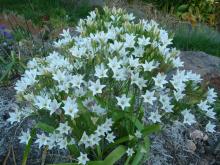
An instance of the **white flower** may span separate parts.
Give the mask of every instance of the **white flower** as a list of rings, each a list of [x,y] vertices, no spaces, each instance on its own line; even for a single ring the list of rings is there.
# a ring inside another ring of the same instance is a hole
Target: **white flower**
[[[128,148],[126,152],[129,157],[130,157],[135,153],[133,149],[132,148]]]
[[[134,58],[132,55],[129,59],[129,63],[130,67],[132,67],[136,68],[140,65],[139,60],[139,58]]]
[[[96,82],[94,82],[90,81],[91,86],[90,84],[89,88],[92,92],[94,97],[96,94],[101,94],[102,93],[102,89],[107,85],[102,85],[100,84],[100,80],[98,80],[100,79],[96,80]]]
[[[217,114],[215,113],[213,107],[212,109],[208,109],[206,112],[206,115],[211,118],[214,119],[216,119],[215,115]]]
[[[39,109],[48,108],[51,102],[51,98],[50,100],[49,97],[46,95],[38,95],[40,96],[36,96],[34,99],[35,104]]]
[[[176,68],[183,67],[184,66],[184,62],[182,61],[181,61],[180,57],[176,57],[178,58],[174,58],[173,57],[172,62],[175,68],[176,66]]]
[[[65,102],[63,109],[64,109],[64,113],[67,115],[71,116],[71,118],[74,118],[79,110],[78,111],[78,106],[76,102],[76,99],[72,99],[68,96],[66,101]]]
[[[167,96],[169,95],[163,94],[165,95],[160,95],[160,99],[159,100],[162,104],[162,109],[166,111],[167,112],[172,112],[172,108],[175,106],[171,105],[170,99],[171,101],[171,97]]]
[[[102,116],[106,114],[106,109],[103,108],[99,105],[96,105],[92,106],[92,112],[96,113],[98,116]]]
[[[136,84],[139,88],[141,91],[143,87],[146,87],[147,80],[145,80],[141,77],[139,77],[139,73],[134,73],[136,74],[132,73],[131,76],[131,84]]]
[[[128,48],[133,48],[135,44],[135,36],[136,35],[132,34],[125,33],[124,38],[125,39],[124,46]]]
[[[180,113],[184,116],[184,120],[183,123],[186,124],[191,125],[195,123],[196,123],[195,116],[189,112],[191,111],[186,109]]]
[[[112,133],[108,133],[106,137],[106,140],[110,143],[114,143],[114,139],[116,138],[114,134],[111,132]]]
[[[217,95],[217,94],[214,90],[214,88],[209,88],[207,94],[207,99],[208,103],[212,104],[213,103],[216,101]]]
[[[208,132],[212,133],[216,132],[215,129],[216,125],[213,124],[209,121],[207,125],[206,126],[206,132]]]
[[[135,133],[135,136],[140,139],[142,137],[142,133],[141,132],[137,130]]]
[[[63,29],[63,33],[59,34],[65,38],[70,37],[70,34],[69,29],[65,30],[66,29]]]
[[[78,164],[86,165],[86,164],[89,160],[87,156],[87,154],[82,154],[84,153],[80,152],[80,156],[77,158],[78,162]]]
[[[83,132],[83,134],[79,142],[79,145],[84,144],[85,144],[86,148],[88,147],[89,136],[88,136],[86,132]]]
[[[145,36],[142,36],[142,38],[138,38],[138,44],[141,46],[145,46],[150,44],[150,38],[148,37],[149,38],[145,38]]]
[[[97,145],[98,146],[101,139],[98,134],[92,134],[89,136],[90,146],[91,147],[95,145]]]
[[[18,80],[15,85],[15,90],[18,92],[16,93],[23,92],[27,89],[28,84],[26,82],[24,78],[21,78],[21,80]]]
[[[130,98],[127,98],[125,94],[124,94],[120,97],[116,97],[117,101],[117,103],[122,109],[123,110],[127,107],[131,106],[130,105],[129,100],[130,102]]]
[[[200,109],[204,111],[208,111],[208,110],[210,107],[208,104],[207,100],[203,101],[201,100],[199,104],[197,104]]]
[[[145,91],[147,92],[143,95],[141,96],[145,99],[144,100],[143,102],[148,103],[152,105],[153,105],[153,101],[154,101],[158,98],[154,97],[154,95],[155,91],[149,92],[151,91]]]
[[[72,76],[72,81],[71,79],[72,87],[76,87],[80,89],[82,84],[84,83],[83,76],[79,74],[77,75]]]
[[[23,135],[19,136],[20,142],[21,143],[28,144],[29,141],[31,137],[30,132],[29,128],[26,132],[21,131],[23,132],[21,134]]]
[[[48,145],[48,137],[43,133],[41,134],[37,134],[37,140],[34,142],[39,144],[39,148],[41,148],[43,146]]]
[[[122,42],[118,42],[116,39],[112,45],[111,43],[109,49],[112,54],[114,51],[118,51],[122,48],[123,44]]]
[[[66,137],[64,138],[60,138],[59,142],[57,142],[57,144],[59,147],[59,149],[67,149],[68,141],[67,143],[67,138]]]
[[[87,48],[74,46],[73,47],[69,49],[69,50],[72,55],[73,56],[78,58],[82,58],[80,57],[85,56],[87,50],[85,49]]]
[[[155,82],[155,86],[162,88],[163,88],[163,84],[164,85],[168,82],[164,79],[166,79],[166,75],[164,75],[160,73],[158,73],[156,77],[153,78],[154,82]]]
[[[64,122],[66,123],[59,123],[59,127],[55,130],[57,130],[61,133],[59,134],[66,134],[70,133],[72,129],[70,128],[72,127],[68,126],[68,122]]]
[[[112,70],[119,69],[121,66],[122,62],[120,60],[119,62],[116,56],[112,59],[109,58],[108,61],[109,59],[109,63],[107,64]]]
[[[131,14],[125,14],[124,18],[125,17],[128,21],[131,21],[135,19],[135,15],[134,17],[133,13],[129,13]]]
[[[106,132],[106,130],[104,126],[102,125],[100,126],[98,126],[95,132],[96,132],[96,134],[100,136],[104,136]]]
[[[184,99],[182,98],[186,95],[183,93],[182,92],[182,91],[174,91],[174,95],[176,100],[178,101],[182,99]]]
[[[154,123],[161,122],[160,118],[162,117],[158,112],[157,110],[156,112],[152,112],[150,113],[150,117],[148,119],[152,121]]]
[[[95,69],[95,76],[99,78],[103,78],[108,77],[107,75],[108,69],[105,69],[103,62],[102,64],[96,66]]]
[[[125,68],[117,68],[119,69],[114,69],[113,72],[114,73],[113,78],[114,78],[118,81],[125,81],[127,79],[127,75],[126,70]]]
[[[145,60],[145,62],[146,63],[142,64],[142,66],[145,72],[146,71],[151,71],[156,68],[157,68],[159,64],[155,64],[155,61],[153,60],[149,62]]]
[[[190,80],[191,80],[197,83],[201,82],[202,78],[201,80],[201,75],[194,73],[191,72],[193,71],[188,71],[186,75],[189,81]]]
[[[56,113],[56,110],[60,108],[61,103],[58,103],[56,99],[55,98],[52,102],[51,101],[48,107],[48,108],[50,111],[50,115],[52,115],[55,111]]]
[[[21,112],[16,109],[15,112],[9,112],[9,116],[11,116],[6,120],[12,124],[15,122],[20,122],[21,121],[22,113],[23,112]]]

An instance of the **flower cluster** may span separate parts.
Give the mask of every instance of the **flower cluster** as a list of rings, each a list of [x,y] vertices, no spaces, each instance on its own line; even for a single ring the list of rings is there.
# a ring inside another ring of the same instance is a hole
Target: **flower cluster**
[[[128,157],[144,153],[139,151],[141,146],[141,151],[146,151],[148,126],[157,126],[159,122],[165,124],[169,121],[180,120],[185,124],[192,125],[198,122],[196,115],[205,122],[207,132],[215,132],[214,127],[215,114],[213,107],[217,94],[210,87],[207,91],[204,87],[200,85],[201,81],[200,75],[180,69],[184,65],[180,59],[178,50],[171,48],[172,40],[167,32],[163,29],[154,21],[141,20],[137,23],[133,14],[128,14],[121,9],[111,9],[105,8],[101,15],[98,11],[93,11],[86,19],[80,20],[76,28],[79,35],[72,37],[69,30],[64,30],[59,40],[54,42],[55,50],[57,51],[51,52],[46,58],[35,58],[28,63],[26,71],[21,78],[16,84],[17,99],[27,107],[11,113],[8,120],[12,123],[19,122],[24,118],[34,114],[40,116],[36,119],[41,121],[45,118],[43,126],[38,124],[37,127],[43,132],[36,135],[37,140],[34,142],[39,144],[39,148],[45,146],[49,146],[49,150],[57,146],[60,149],[66,149],[70,146],[75,146],[78,152],[78,164],[85,164],[90,160],[103,159],[103,155],[112,151],[113,155],[117,145],[123,144],[118,152],[127,153]],[[27,144],[30,138],[30,130],[23,132],[20,141]],[[93,147],[100,146],[95,157]],[[48,131],[47,127],[52,128]],[[107,147],[108,151],[104,151]]]

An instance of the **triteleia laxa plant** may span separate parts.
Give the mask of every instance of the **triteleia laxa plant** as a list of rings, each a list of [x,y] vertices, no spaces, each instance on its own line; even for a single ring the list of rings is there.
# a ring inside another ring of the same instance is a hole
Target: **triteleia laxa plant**
[[[79,34],[72,37],[69,30],[64,30],[59,40],[54,42],[54,51],[44,58],[35,58],[28,63],[27,69],[15,86],[17,93],[17,99],[21,107],[10,113],[9,123],[20,122],[30,116],[37,122],[34,127],[21,133],[20,142],[30,147],[31,143],[36,143],[41,148],[67,150],[75,158],[73,164],[84,164],[97,165],[101,164],[112,165],[119,160],[125,164],[140,165],[148,156],[150,146],[149,135],[160,130],[164,125],[169,124],[178,120],[189,126],[198,123],[204,126],[204,130],[211,133],[215,132],[215,114],[213,107],[217,95],[212,88],[205,88],[201,83],[200,75],[180,69],[184,65],[180,59],[178,50],[172,47],[172,37],[154,21],[136,20],[133,14],[128,14],[122,9],[112,9],[104,8],[102,12],[92,11],[88,17],[79,21],[76,30]]]

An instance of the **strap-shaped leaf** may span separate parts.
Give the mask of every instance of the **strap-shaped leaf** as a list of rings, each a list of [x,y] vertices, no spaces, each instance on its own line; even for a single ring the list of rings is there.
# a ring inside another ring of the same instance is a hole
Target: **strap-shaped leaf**
[[[150,142],[148,137],[147,136],[144,138],[144,142],[143,144],[139,144],[138,146],[138,150],[133,160],[131,165],[139,165],[142,160],[145,154],[146,155],[148,156],[149,154],[150,146]]]
[[[115,141],[115,142],[110,144],[104,149],[104,153],[110,149],[111,148],[115,147],[115,146],[125,142],[130,141],[134,139],[134,136],[130,135],[131,136],[126,136],[119,139]]]
[[[105,165],[114,165],[114,163],[118,161],[126,152],[126,147],[122,145],[119,146],[115,149],[106,157],[104,161],[105,163]]]
[[[137,117],[128,115],[127,113],[125,116],[125,117],[129,119],[138,129],[138,130],[142,131],[144,128],[143,124],[141,123]]]
[[[87,162],[87,165],[106,165],[104,161],[89,161],[91,162]],[[49,165],[80,165],[77,163],[57,163],[55,164],[46,164]]]
[[[115,122],[116,122],[124,118],[126,118],[130,120],[136,127],[137,129],[138,127],[138,130],[142,131],[144,129],[144,125],[140,122],[138,118],[134,116],[132,116],[128,113],[120,111],[116,111],[113,113],[114,121]]]
[[[41,122],[40,122],[34,127],[42,129],[44,131],[50,133],[54,133],[52,132],[56,129],[55,128],[45,123]]]
[[[74,145],[68,145],[67,147],[69,151],[71,154],[71,155],[78,156],[80,155],[79,149],[75,146],[77,145],[72,144]]]
[[[153,125],[149,125],[145,126],[146,127],[142,130],[142,134],[144,135],[148,135],[152,133],[159,132],[160,130],[161,129],[159,124],[151,124]]]
[[[26,165],[27,160],[28,156],[29,153],[31,148],[31,144],[33,143],[33,139],[36,135],[36,129],[35,128],[31,130],[31,137],[28,143],[25,148],[25,150],[23,154],[22,165]]]

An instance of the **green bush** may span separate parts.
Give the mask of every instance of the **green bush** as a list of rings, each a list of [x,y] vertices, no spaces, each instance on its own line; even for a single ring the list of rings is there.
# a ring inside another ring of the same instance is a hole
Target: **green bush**
[[[213,26],[216,25],[217,21],[217,12],[218,10],[216,5],[215,0],[143,0],[147,2],[151,2],[154,4],[159,8],[167,12],[176,14],[176,15],[182,19],[190,22],[194,25],[198,22],[203,22]]]
[[[220,58],[220,33],[209,27],[204,25],[197,25],[196,27],[192,27],[191,25],[184,24],[180,24],[171,30],[172,31],[175,33],[173,42],[175,47],[176,47],[181,50],[188,50],[199,51],[203,51],[207,53],[212,55],[219,56]]]

